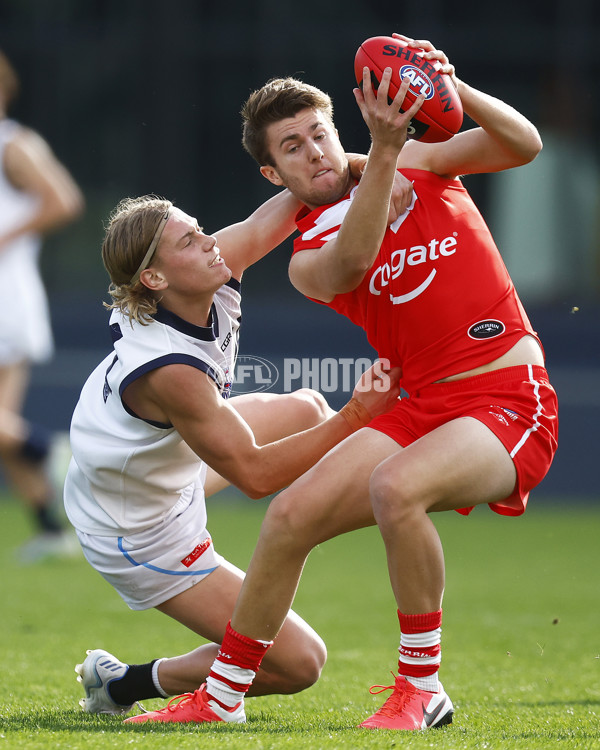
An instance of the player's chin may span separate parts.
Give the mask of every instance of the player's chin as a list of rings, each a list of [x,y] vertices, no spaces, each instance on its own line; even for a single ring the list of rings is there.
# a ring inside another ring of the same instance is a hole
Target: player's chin
[[[333,179],[327,180],[323,178],[320,185],[313,185],[313,189],[311,190],[310,201],[306,201],[308,205],[320,206],[336,202],[345,196],[350,189],[348,181],[337,176]]]
[[[224,261],[221,261],[210,268],[211,272],[218,280],[219,284],[223,284],[228,282],[232,277],[232,272],[230,268],[226,265]]]

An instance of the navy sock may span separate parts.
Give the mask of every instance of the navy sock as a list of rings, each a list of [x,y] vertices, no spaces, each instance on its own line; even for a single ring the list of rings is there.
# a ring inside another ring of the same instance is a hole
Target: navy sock
[[[152,677],[152,667],[156,659],[151,662],[141,665],[130,665],[126,673],[122,679],[111,682],[107,689],[112,699],[118,704],[123,706],[132,704],[139,700],[162,697],[154,685]]]

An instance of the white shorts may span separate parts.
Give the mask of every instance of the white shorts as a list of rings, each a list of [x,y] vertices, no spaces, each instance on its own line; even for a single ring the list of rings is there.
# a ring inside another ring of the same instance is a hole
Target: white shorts
[[[209,534],[204,525],[204,501],[193,500],[181,514],[154,528],[128,537],[116,537],[93,535],[76,531],[86,559],[117,591],[129,607],[134,610],[142,610],[152,608],[183,592],[205,578],[221,564],[223,559],[215,550]]]

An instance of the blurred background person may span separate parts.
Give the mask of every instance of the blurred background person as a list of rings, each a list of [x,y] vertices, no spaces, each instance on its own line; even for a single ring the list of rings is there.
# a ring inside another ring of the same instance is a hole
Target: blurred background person
[[[47,298],[38,265],[42,236],[71,222],[83,212],[84,202],[81,191],[67,170],[56,158],[47,142],[35,131],[8,117],[7,112],[19,91],[19,79],[7,57],[0,50],[0,297],[3,313],[0,329],[0,466],[6,481],[31,512],[35,534],[19,551],[22,562],[31,562],[53,555],[65,554],[75,549],[71,535],[63,529],[62,519],[55,508],[53,487],[50,479],[47,460],[50,447],[50,434],[41,426],[25,420],[22,415],[32,365],[46,361],[53,355],[53,340]]]

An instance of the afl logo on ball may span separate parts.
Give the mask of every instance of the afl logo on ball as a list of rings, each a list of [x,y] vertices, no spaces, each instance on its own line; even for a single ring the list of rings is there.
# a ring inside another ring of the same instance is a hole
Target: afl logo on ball
[[[497,320],[484,320],[473,325],[468,331],[469,338],[470,337],[478,340],[492,338],[500,335],[505,332],[505,327],[503,323]]]
[[[399,75],[401,80],[404,78],[408,78],[410,82],[410,88],[419,95],[423,95],[427,101],[434,96],[434,86],[430,78],[420,70],[412,65],[405,65],[400,68]]]

